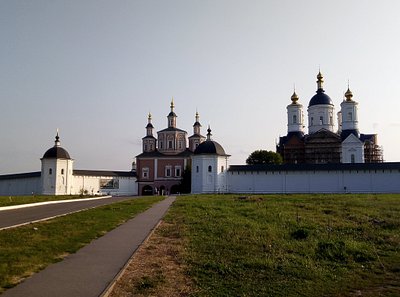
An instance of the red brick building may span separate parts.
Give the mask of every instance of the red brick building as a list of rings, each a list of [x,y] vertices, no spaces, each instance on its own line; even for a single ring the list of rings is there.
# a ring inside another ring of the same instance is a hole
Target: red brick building
[[[175,193],[179,191],[178,186],[182,178],[182,174],[186,167],[191,165],[191,156],[198,145],[206,139],[200,132],[201,126],[198,113],[196,111],[195,121],[193,128],[193,135],[188,137],[186,131],[177,128],[177,116],[174,111],[175,106],[172,99],[170,107],[170,112],[167,117],[168,121],[168,127],[157,132],[157,139],[153,134],[154,127],[152,124],[152,118],[150,113],[148,116],[148,123],[146,127],[146,135],[142,140],[142,153],[136,156],[138,191],[138,195],[146,195]]]

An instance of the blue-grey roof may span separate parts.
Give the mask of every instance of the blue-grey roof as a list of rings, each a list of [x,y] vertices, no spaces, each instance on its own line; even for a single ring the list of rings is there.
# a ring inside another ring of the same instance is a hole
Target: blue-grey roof
[[[41,177],[41,173],[40,171],[38,172],[34,172],[22,173],[12,174],[0,175],[0,180],[17,179],[28,178]]]
[[[69,153],[63,148],[59,146],[55,146],[47,150],[43,156],[43,159],[55,159],[53,158],[60,159],[71,159]]]
[[[228,156],[225,152],[223,148],[220,144],[216,142],[211,140],[207,140],[198,145],[198,146],[194,152],[194,154],[198,155],[199,154],[210,154],[224,156]]]
[[[83,176],[104,176],[123,177],[134,177],[136,176],[136,172],[134,171],[116,171],[98,170],[73,170],[73,175],[78,176],[76,175]]]
[[[312,97],[309,103],[309,108],[310,106],[319,105],[334,105],[333,102],[329,96],[324,93],[325,91],[322,89],[318,89],[317,92],[317,94]]]

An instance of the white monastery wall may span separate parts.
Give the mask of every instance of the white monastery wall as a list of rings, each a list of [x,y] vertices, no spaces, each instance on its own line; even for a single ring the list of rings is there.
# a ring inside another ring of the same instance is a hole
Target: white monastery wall
[[[331,171],[246,171],[228,171],[228,191],[232,193],[400,193],[400,170],[367,170],[363,171],[351,170],[335,170]]]
[[[16,178],[4,179],[0,180],[0,196],[11,196],[24,195],[41,194],[41,180],[40,176],[36,177]]]

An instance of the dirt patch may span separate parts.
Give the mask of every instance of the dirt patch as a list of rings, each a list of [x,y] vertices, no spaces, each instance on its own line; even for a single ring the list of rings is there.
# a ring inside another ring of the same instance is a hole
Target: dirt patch
[[[114,286],[111,292],[108,296],[113,297],[144,296],[189,296],[193,290],[193,284],[187,275],[186,268],[183,262],[184,243],[182,237],[176,236],[176,232],[171,232],[174,228],[172,224],[162,222],[144,244],[139,248],[131,259],[129,265]]]

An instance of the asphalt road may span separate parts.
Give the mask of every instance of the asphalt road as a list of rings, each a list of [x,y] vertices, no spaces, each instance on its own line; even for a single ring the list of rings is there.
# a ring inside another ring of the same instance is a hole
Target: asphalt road
[[[142,213],[99,238],[95,240],[75,253],[68,256],[62,261],[48,266],[47,268],[26,279],[21,283],[15,287],[5,291],[1,296],[8,297],[19,297],[23,296],[36,297],[94,297],[103,296],[103,293],[107,293],[116,278],[138,247],[156,226],[160,220],[174,201],[176,197],[168,197]]]
[[[45,219],[67,214],[90,208],[92,208],[110,204],[124,200],[138,198],[136,197],[113,197],[103,199],[62,203],[53,204],[22,208],[11,210],[4,210],[0,212],[0,229],[7,228]]]

